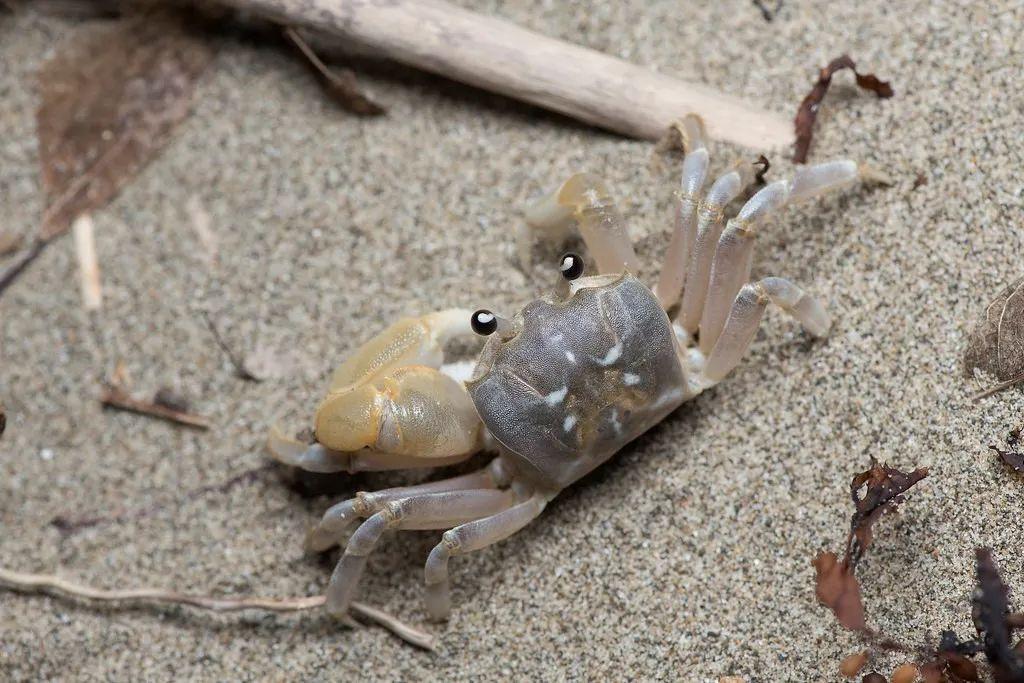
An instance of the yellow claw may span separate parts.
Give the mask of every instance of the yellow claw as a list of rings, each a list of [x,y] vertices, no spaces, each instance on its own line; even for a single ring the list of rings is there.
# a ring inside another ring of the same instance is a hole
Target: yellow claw
[[[342,451],[353,451],[368,447],[380,452],[429,458],[442,458],[471,453],[477,448],[481,436],[480,421],[472,402],[463,385],[433,368],[417,365],[397,368],[383,375],[379,372],[362,383],[330,392],[318,409],[315,420],[317,441],[327,448]]]

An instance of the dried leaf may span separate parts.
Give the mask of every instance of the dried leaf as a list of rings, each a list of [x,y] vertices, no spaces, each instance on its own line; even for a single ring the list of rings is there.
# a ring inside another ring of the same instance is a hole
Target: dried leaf
[[[355,75],[350,69],[333,69],[327,66],[316,54],[301,35],[293,28],[287,26],[284,30],[285,36],[299,51],[321,80],[327,91],[335,101],[347,111],[362,116],[377,116],[386,113],[386,109],[365,95],[359,86]]]
[[[856,65],[848,55],[842,55],[832,61],[820,71],[818,80],[801,103],[794,121],[796,134],[795,152],[793,159],[795,163],[806,163],[807,157],[813,134],[814,125],[820,105],[831,83],[833,75],[840,70],[849,69],[854,72],[857,84],[860,88],[872,91],[880,98],[891,98],[894,92],[889,82],[882,81],[872,74],[860,74],[856,69]]]
[[[977,322],[969,337],[963,358],[965,376],[971,377],[976,369],[984,371],[1004,381],[1008,380],[1024,373],[1024,278],[1020,278],[1001,291],[987,307],[984,317]]]
[[[851,518],[851,527],[844,562],[854,568],[872,541],[872,526],[884,514],[895,511],[896,507],[903,502],[902,494],[929,474],[927,468],[918,468],[908,473],[874,461],[870,469],[855,476],[851,483],[851,495],[856,509]],[[859,495],[859,491],[866,486],[863,496]]]
[[[184,21],[166,13],[151,13],[96,27],[83,27],[39,73],[41,105],[37,113],[40,158],[47,205],[39,236],[44,243],[65,232],[76,215],[102,207],[164,146],[175,126],[188,116],[194,83],[212,57],[211,49]]]
[[[816,595],[820,603],[831,609],[841,625],[850,630],[862,631],[866,629],[865,613],[859,584],[850,567],[844,562],[840,562],[833,552],[821,552],[811,561],[816,571]]]

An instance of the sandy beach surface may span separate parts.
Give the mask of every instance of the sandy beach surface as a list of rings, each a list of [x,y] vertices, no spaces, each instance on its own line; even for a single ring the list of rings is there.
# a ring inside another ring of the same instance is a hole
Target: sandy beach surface
[[[837,681],[839,661],[861,647],[815,600],[811,558],[822,548],[841,550],[850,514],[848,480],[875,456],[905,469],[927,464],[932,474],[911,491],[901,513],[878,524],[874,547],[859,568],[870,625],[907,643],[935,643],[944,628],[968,635],[975,546],[991,546],[1019,606],[1024,600],[1023,482],[989,452],[1023,416],[1021,389],[973,402],[979,383],[963,379],[959,362],[967,329],[997,291],[1024,271],[1024,100],[1020,2],[787,2],[770,24],[749,1],[564,3],[538,1],[467,3],[537,30],[709,85],[791,116],[822,65],[844,52],[895,86],[896,97],[880,101],[840,73],[822,108],[811,161],[849,157],[887,171],[892,187],[858,187],[786,211],[761,234],[753,274],[790,277],[827,302],[836,322],[830,339],[815,342],[776,310],[769,313],[746,361],[727,381],[682,408],[556,501],[527,529],[493,548],[453,561],[455,613],[447,625],[428,625],[422,607],[422,565],[438,534],[412,531],[389,537],[370,561],[361,598],[439,635],[437,653],[417,651],[378,627],[348,630],[319,613],[210,615],[185,608],[110,609],[0,591],[0,678],[11,680],[476,680],[639,679],[781,681]],[[360,81],[391,109],[382,118],[360,119],[339,112],[293,54],[240,36],[226,38],[197,91],[195,109],[163,154],[94,219],[105,301],[99,313],[82,311],[73,241],[58,240],[0,300],[0,396],[9,418],[0,446],[0,565],[113,588],[143,585],[225,595],[301,596],[323,591],[335,558],[304,556],[304,532],[330,504],[354,492],[423,479],[423,474],[360,475],[323,482],[332,492],[305,496],[271,470],[196,496],[268,461],[262,443],[272,421],[305,427],[336,363],[398,316],[454,306],[512,312],[552,284],[557,252],[537,247],[529,272],[517,268],[511,234],[528,202],[579,169],[602,174],[618,197],[651,283],[667,240],[679,158],[495,96],[399,67],[363,65]],[[42,213],[35,127],[36,71],[75,24],[29,11],[0,18],[0,227],[31,235]],[[99,383],[121,360],[139,393],[174,386],[215,426],[205,433],[99,407]],[[204,322],[206,310],[239,350],[273,353],[282,372],[259,385],[237,379]],[[150,514],[62,535],[52,519],[111,515],[151,507]],[[207,213],[219,243],[220,265],[211,272],[191,223],[197,210]],[[748,151],[720,143],[711,148],[716,173]],[[790,174],[789,152],[777,151],[770,177]],[[877,658],[871,665],[886,674],[907,656]]]

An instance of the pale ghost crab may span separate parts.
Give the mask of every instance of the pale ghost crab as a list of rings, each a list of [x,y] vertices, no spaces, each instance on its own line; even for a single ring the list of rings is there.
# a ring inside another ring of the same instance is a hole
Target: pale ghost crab
[[[494,544],[530,524],[559,492],[599,465],[682,404],[723,379],[741,360],[753,338],[768,302],[774,302],[816,336],[826,335],[831,322],[822,304],[785,279],[770,277],[749,284],[752,251],[758,227],[774,210],[854,182],[861,175],[856,163],[844,160],[800,168],[793,179],[763,186],[726,224],[723,209],[755,178],[756,164],[739,163],[703,191],[709,164],[702,122],[692,115],[683,121],[686,147],[674,229],[658,283],[653,291],[635,277],[638,261],[621,218],[599,178],[578,173],[528,213],[528,222],[536,228],[556,233],[575,221],[599,272],[584,276],[582,258],[569,253],[558,265],[565,279],[559,293],[533,301],[511,320],[484,311],[451,310],[400,320],[361,347],[334,372],[328,393],[316,412],[314,445],[299,444],[272,430],[269,448],[278,460],[310,471],[333,472],[435,467],[463,461],[482,449],[498,452],[487,468],[465,475],[413,486],[361,493],[328,509],[307,540],[309,550],[322,551],[349,538],[328,586],[326,604],[332,615],[345,615],[369,556],[385,531],[397,529],[446,529],[425,564],[426,606],[433,619],[450,615],[449,558]],[[444,363],[443,348],[451,338],[474,333],[489,336],[476,364]],[[680,304],[674,321],[665,313]]]

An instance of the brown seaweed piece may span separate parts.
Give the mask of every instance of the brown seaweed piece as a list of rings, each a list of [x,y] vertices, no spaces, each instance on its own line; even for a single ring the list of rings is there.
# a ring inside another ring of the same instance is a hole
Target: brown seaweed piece
[[[890,83],[879,79],[874,74],[862,74],[857,71],[854,61],[847,55],[842,55],[832,61],[820,71],[818,80],[801,103],[794,120],[796,139],[793,161],[797,163],[806,163],[809,149],[813,136],[814,126],[820,105],[830,86],[833,75],[840,70],[849,69],[854,72],[857,84],[860,88],[872,91],[880,98],[889,98],[895,95]]]

